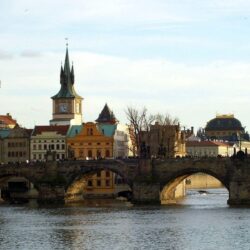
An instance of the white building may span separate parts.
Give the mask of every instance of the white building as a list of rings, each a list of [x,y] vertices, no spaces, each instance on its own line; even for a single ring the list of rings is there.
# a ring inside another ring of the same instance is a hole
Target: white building
[[[120,157],[124,158],[130,156],[132,156],[132,151],[129,149],[132,148],[132,144],[129,132],[128,127],[127,125],[117,124],[117,125],[114,136],[114,157]]]
[[[230,156],[233,154],[233,150],[232,146],[227,143],[223,142],[213,141],[187,141],[186,144],[186,151],[188,156],[197,157],[204,157],[202,156],[211,157],[216,157],[219,155],[224,157],[229,156]]]
[[[31,161],[41,160],[45,160],[47,151],[50,150],[56,154],[56,159],[63,159],[67,158],[67,149],[66,138],[69,127],[68,125],[55,126],[53,125],[51,126],[35,126],[35,127],[31,135],[30,150],[30,157]]]

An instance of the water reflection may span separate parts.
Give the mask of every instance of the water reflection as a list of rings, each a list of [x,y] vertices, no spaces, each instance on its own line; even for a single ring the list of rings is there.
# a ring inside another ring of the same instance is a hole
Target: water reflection
[[[196,191],[190,191],[188,197],[175,206],[132,206],[126,203],[106,200],[99,202],[93,200],[78,204],[68,204],[59,207],[53,206],[46,207],[24,206],[16,206],[0,205],[0,249],[178,249],[250,249],[249,230],[250,216],[249,209],[229,208],[227,204],[228,195],[227,190],[210,190],[207,195],[202,195]]]

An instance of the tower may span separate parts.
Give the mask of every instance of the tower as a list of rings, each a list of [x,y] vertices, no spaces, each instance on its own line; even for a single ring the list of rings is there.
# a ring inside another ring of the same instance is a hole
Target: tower
[[[107,102],[99,115],[98,119],[96,119],[96,122],[100,124],[116,124],[118,122],[114,114],[110,109],[107,104]]]
[[[66,54],[65,58],[64,69],[61,65],[60,79],[60,83],[61,87],[58,93],[52,97],[53,105],[53,109],[52,120],[50,120],[50,125],[78,125],[82,124],[82,102],[83,98],[77,94],[74,88],[75,77],[74,76],[74,70],[73,63],[71,69],[70,68],[68,49],[68,46],[66,49]]]

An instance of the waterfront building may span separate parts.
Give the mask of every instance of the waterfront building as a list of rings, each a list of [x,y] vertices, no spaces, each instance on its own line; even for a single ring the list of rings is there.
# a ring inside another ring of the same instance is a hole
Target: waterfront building
[[[81,160],[89,160],[107,158],[113,158],[113,149],[114,139],[113,137],[115,132],[116,126],[115,124],[97,124],[92,122],[88,122],[83,124],[80,126],[72,126],[68,134],[67,143],[68,147],[68,151],[69,157],[74,159]],[[114,183],[115,175],[110,171],[105,170],[93,175],[90,175],[84,179],[86,185],[83,193],[85,197],[102,196],[114,196]]]
[[[50,125],[81,125],[82,121],[82,102],[83,98],[77,94],[74,87],[75,81],[74,71],[73,64],[70,70],[70,65],[69,58],[68,49],[67,47],[66,52],[64,67],[61,66],[60,79],[60,89],[58,93],[52,97],[53,103],[53,112],[52,117],[54,118],[50,121]]]
[[[8,163],[12,162],[15,163],[26,162],[30,160],[30,138],[31,130],[24,128],[20,127],[17,125],[12,129],[4,129],[0,130],[0,162],[3,163]]]
[[[6,115],[0,115],[0,129],[12,129],[17,125],[17,121],[14,119],[12,117],[8,112]]]
[[[143,140],[148,147],[149,145],[151,156],[156,157],[182,157],[186,155],[185,138],[185,132],[180,130],[180,125],[160,125],[157,121],[155,124],[150,126],[150,130],[146,132],[147,131],[143,131],[141,137],[142,135],[142,142]]]
[[[233,148],[234,146],[235,145],[224,142],[214,141],[187,141],[186,144],[186,148],[187,154],[188,156],[197,157],[215,157],[220,156],[224,157],[233,155],[234,150]]]
[[[67,158],[67,152],[66,137],[69,129],[68,125],[47,125],[43,126],[35,126],[35,127],[31,135],[30,150],[30,159],[33,161],[40,160],[38,161],[43,161],[46,159],[47,151],[51,150],[49,151],[55,152],[56,158],[58,160]]]
[[[235,118],[233,114],[230,114],[226,115],[218,115],[213,119],[208,122],[205,128],[205,135],[206,139],[215,140],[233,141],[234,142],[242,140],[246,140],[249,141],[249,137],[248,133],[246,133],[244,128],[239,120]]]

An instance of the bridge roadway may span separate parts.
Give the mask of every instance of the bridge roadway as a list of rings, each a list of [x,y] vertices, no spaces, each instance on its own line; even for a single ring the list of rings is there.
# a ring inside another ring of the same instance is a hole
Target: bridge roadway
[[[180,158],[176,159],[159,160],[141,159],[115,159],[63,161],[59,162],[54,161],[30,163],[0,165],[0,181],[12,176],[21,176],[33,183],[39,194],[39,200],[42,202],[58,201],[63,201],[74,184],[85,176],[103,170],[109,170],[119,175],[125,179],[132,189],[134,202],[143,203],[159,202],[163,199],[167,203],[175,198],[174,191],[177,185],[190,175],[201,172],[208,174],[218,179],[229,190],[229,198],[228,203],[233,205],[250,204],[250,160],[246,159],[242,161],[228,158]]]

